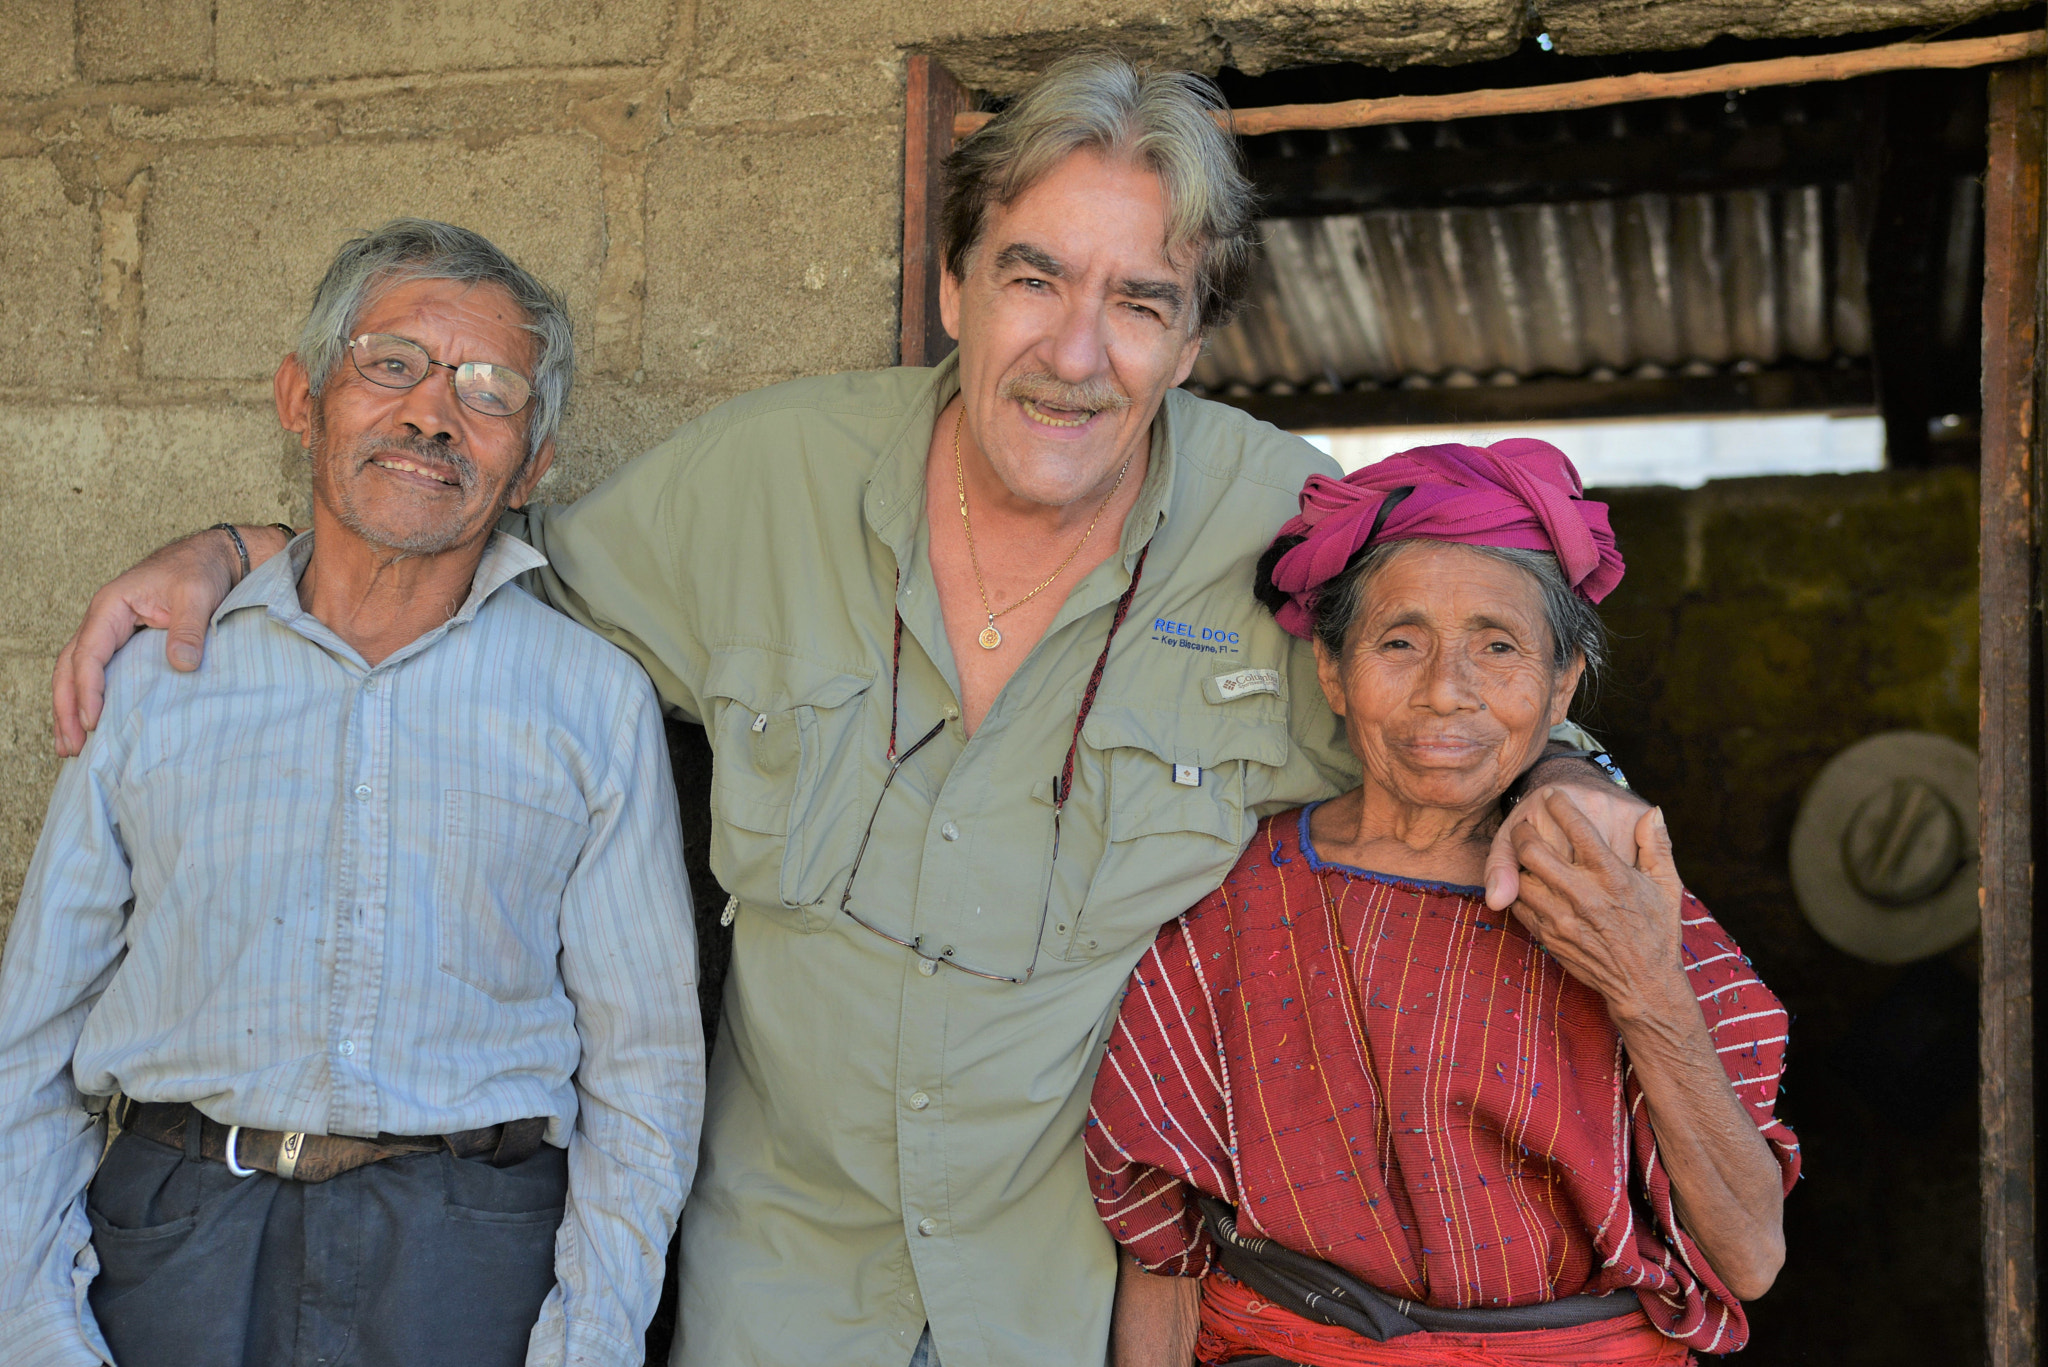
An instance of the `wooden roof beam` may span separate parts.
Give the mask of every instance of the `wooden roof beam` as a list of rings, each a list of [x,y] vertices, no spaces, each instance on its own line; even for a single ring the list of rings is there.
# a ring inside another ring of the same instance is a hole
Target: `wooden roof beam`
[[[1240,137],[1294,131],[1343,129],[1413,122],[1435,122],[1477,117],[1552,112],[1850,78],[1903,70],[1972,68],[2037,58],[2048,52],[2048,34],[2038,31],[1941,42],[1907,42],[1860,50],[1725,64],[1680,72],[1644,73],[1528,87],[1242,109],[1228,112],[1230,130]],[[961,112],[952,120],[955,139],[977,132],[993,116],[985,112]]]

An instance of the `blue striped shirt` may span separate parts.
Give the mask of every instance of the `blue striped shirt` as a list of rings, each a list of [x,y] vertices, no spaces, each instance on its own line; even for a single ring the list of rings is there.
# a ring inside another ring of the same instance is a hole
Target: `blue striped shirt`
[[[520,541],[495,535],[460,611],[374,668],[300,605],[296,584],[312,548],[308,536],[258,569],[221,604],[200,672],[172,673],[154,631],[114,660],[100,728],[60,777],[0,966],[0,1336],[11,1363],[86,1363],[108,1358],[84,1295],[97,1266],[83,1200],[103,1143],[85,1100],[119,1091],[139,1101],[191,1102],[221,1123],[316,1133],[432,1135],[546,1115],[548,1142],[568,1148],[570,1198],[556,1244],[557,1283],[532,1334],[528,1363],[634,1361],[661,1284],[669,1234],[694,1174],[704,1084],[693,925],[667,754],[653,689],[629,657],[509,583],[545,559]]]

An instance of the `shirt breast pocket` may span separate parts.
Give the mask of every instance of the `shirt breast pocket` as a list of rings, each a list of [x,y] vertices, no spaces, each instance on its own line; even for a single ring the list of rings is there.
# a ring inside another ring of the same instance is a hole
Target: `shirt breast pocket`
[[[1107,788],[1106,846],[1081,910],[1068,927],[1053,927],[1064,958],[1082,960],[1118,953],[1152,937],[1161,926],[1219,886],[1257,825],[1246,796],[1248,765],[1284,766],[1291,746],[1283,714],[1270,720],[1216,714],[1097,706],[1083,730],[1084,744],[1098,753]]]
[[[833,780],[860,764],[861,701],[871,679],[762,648],[727,648],[715,656],[705,683],[706,723],[713,754],[711,863],[721,886],[751,906],[802,911],[826,900],[833,878],[851,862],[864,814],[836,808],[829,795],[845,787]],[[798,929],[817,930],[820,924],[806,913],[793,918]]]
[[[443,826],[437,860],[434,906],[439,970],[505,1003],[550,996],[556,985],[561,899],[586,837],[585,825],[539,808],[487,794],[449,789],[444,795]]]

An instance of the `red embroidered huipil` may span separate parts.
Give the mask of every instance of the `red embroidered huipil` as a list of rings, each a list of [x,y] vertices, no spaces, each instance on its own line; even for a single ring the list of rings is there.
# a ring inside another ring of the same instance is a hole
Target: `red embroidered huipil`
[[[1113,1236],[1150,1271],[1203,1276],[1214,1264],[1189,1185],[1233,1203],[1246,1229],[1335,1264],[1393,1295],[1445,1308],[1525,1304],[1586,1292],[1634,1287],[1652,1324],[1698,1351],[1729,1353],[1747,1341],[1746,1316],[1678,1223],[1641,1098],[1601,999],[1543,952],[1511,913],[1490,912],[1479,889],[1389,878],[1316,860],[1305,810],[1266,819],[1224,885],[1167,928],[1136,968],[1098,1076],[1087,1133],[1090,1181]],[[1796,1137],[1774,1114],[1788,1017],[1727,934],[1688,893],[1682,914],[1685,967],[1730,1080],[1782,1164],[1788,1191],[1800,1167]]]

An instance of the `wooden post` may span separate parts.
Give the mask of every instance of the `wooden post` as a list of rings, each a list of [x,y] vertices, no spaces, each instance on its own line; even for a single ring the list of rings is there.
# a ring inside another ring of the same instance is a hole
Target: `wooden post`
[[[2042,780],[2041,541],[2042,261],[2044,69],[2039,62],[1996,68],[1990,76],[1985,258],[1980,607],[1980,751],[1982,962],[1980,1039],[1981,1161],[1987,1342],[1991,1367],[2030,1367],[2038,1361],[2038,1297],[2036,1257],[2033,930],[2037,912]]]
[[[954,118],[970,106],[969,93],[945,68],[929,57],[917,55],[908,60],[904,169],[904,199],[901,307],[900,364],[913,366],[936,364],[955,347],[939,320],[939,279],[943,265],[939,251],[939,224],[944,192],[942,162],[952,149]]]

